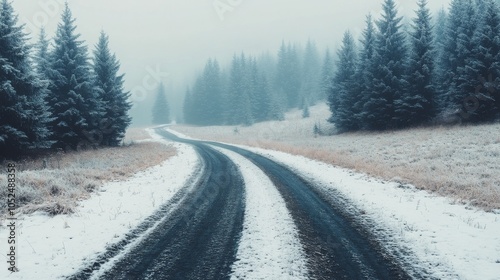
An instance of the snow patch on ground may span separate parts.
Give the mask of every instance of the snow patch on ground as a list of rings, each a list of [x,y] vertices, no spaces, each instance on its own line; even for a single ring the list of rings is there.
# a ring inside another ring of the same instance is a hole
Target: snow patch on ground
[[[308,279],[308,273],[306,265],[306,256],[300,243],[297,229],[283,199],[271,181],[259,168],[243,157],[227,150],[216,148],[230,158],[239,168],[245,180],[246,200],[246,205],[243,231],[237,254],[237,260],[232,267],[233,273],[230,279]]]
[[[0,243],[0,250],[5,259],[3,267],[0,271],[0,279],[59,279],[77,272],[84,261],[91,259],[104,250],[106,245],[119,241],[128,232],[153,213],[161,205],[173,197],[188,181],[198,163],[198,157],[195,151],[187,145],[174,143],[169,143],[177,149],[177,155],[159,165],[138,173],[125,182],[112,182],[106,184],[88,200],[81,202],[75,214],[52,217],[38,213],[22,217],[18,222],[18,264],[19,272],[11,274],[7,269],[6,259],[7,245],[6,239]],[[0,237],[8,237],[8,230],[3,226],[0,230]],[[165,143],[160,136],[153,134],[153,138]]]
[[[424,191],[419,191],[411,186],[403,186],[398,183],[376,180],[365,175],[302,157],[279,152],[239,146],[268,157],[293,169],[306,178],[316,182],[327,190],[339,191],[366,213],[367,218],[390,232],[393,238],[401,248],[410,248],[418,259],[412,264],[423,269],[439,279],[500,279],[500,215],[479,210],[470,209],[463,205],[453,205],[450,199],[436,196]]]

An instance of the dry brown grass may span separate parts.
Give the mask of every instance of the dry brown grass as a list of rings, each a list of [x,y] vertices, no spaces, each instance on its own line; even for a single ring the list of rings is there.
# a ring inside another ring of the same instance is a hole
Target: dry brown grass
[[[479,178],[473,182],[466,182],[461,183],[449,178],[454,173],[441,170],[429,174],[424,166],[398,165],[387,166],[385,162],[373,160],[367,160],[361,157],[353,155],[344,151],[331,151],[324,149],[317,149],[295,146],[284,143],[267,141],[238,141],[238,144],[247,145],[280,151],[313,159],[333,165],[355,170],[375,177],[398,182],[402,184],[411,184],[421,189],[425,189],[442,195],[451,197],[460,203],[470,202],[471,204],[486,210],[500,209],[500,193],[497,187],[500,182],[484,181]]]
[[[290,113],[285,122],[272,122],[259,124],[249,127],[238,127],[239,133],[234,134],[234,127],[196,127],[176,126],[175,130],[196,138],[239,144],[275,150],[303,156],[330,164],[359,171],[381,179],[396,181],[402,184],[412,184],[418,188],[452,198],[458,203],[470,203],[485,210],[500,209],[500,124],[473,126],[436,127],[377,133],[355,133],[318,137],[314,137],[311,130],[315,123],[320,123],[323,128],[329,128],[325,121],[329,113],[326,108],[314,109],[311,110],[312,118],[304,120],[300,116],[300,112]]]
[[[160,143],[152,142],[142,142],[120,147],[89,150],[80,152],[58,153],[32,160],[26,160],[16,163],[16,198],[19,211],[23,213],[29,213],[41,210],[53,215],[71,213],[79,200],[85,199],[105,182],[125,179],[137,172],[159,164],[175,154],[175,149]],[[0,193],[0,206],[2,217],[6,212],[6,188],[1,188]],[[6,186],[5,170],[0,175],[0,186]]]

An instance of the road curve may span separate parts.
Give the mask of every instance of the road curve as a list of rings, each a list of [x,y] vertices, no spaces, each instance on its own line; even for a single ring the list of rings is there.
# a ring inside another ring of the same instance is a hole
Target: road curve
[[[301,240],[309,261],[308,265],[313,279],[412,279],[396,260],[383,251],[371,233],[357,224],[351,216],[342,209],[342,204],[333,198],[322,193],[312,184],[293,172],[288,168],[277,163],[265,157],[241,148],[214,142],[204,142],[209,144],[235,152],[249,159],[269,176],[284,198],[288,208],[298,228]]]
[[[185,192],[177,197],[178,202],[170,207],[169,211],[162,211],[166,216],[154,218],[160,221],[149,234],[107,270],[99,272],[103,265],[117,255],[131,242],[133,238],[127,238],[116,246],[112,246],[94,262],[78,273],[68,279],[88,279],[97,275],[99,279],[230,279],[231,267],[235,260],[239,241],[243,227],[244,209],[244,184],[242,176],[235,164],[224,155],[212,148],[199,142],[176,139],[181,142],[192,144],[198,153],[203,163],[202,173],[193,189]],[[162,135],[162,130],[157,131]]]

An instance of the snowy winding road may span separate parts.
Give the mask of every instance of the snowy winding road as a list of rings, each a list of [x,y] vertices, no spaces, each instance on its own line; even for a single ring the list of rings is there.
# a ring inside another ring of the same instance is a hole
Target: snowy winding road
[[[237,147],[222,144],[182,139],[162,129],[156,129],[158,134],[170,140],[193,145],[203,163],[198,176],[165,206],[161,216],[155,216],[156,223],[144,226],[144,231],[148,231],[140,242],[131,237],[118,245],[111,247],[94,262],[69,279],[271,279],[372,279],[407,279],[411,278],[399,264],[381,249],[369,231],[357,225],[333,196],[326,196],[311,183],[287,168],[267,158]],[[259,212],[259,208],[267,204],[276,213]],[[122,257],[116,258],[119,252],[128,250]],[[269,267],[251,267],[260,263]],[[247,166],[242,175],[242,165]],[[267,222],[267,226],[258,226]],[[134,246],[127,246],[134,242]]]

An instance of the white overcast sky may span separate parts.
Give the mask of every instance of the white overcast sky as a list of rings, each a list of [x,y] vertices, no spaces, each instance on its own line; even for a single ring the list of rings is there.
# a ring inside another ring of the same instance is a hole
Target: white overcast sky
[[[204,66],[206,60],[210,57],[218,58],[223,64],[229,61],[233,53],[244,51],[250,54],[256,54],[268,50],[275,54],[282,40],[296,42],[305,42],[309,38],[315,41],[321,50],[329,46],[333,48],[337,47],[344,31],[348,29],[358,37],[364,27],[365,16],[370,12],[376,19],[381,13],[381,0],[190,0],[68,0],[70,7],[77,20],[78,31],[92,50],[101,29],[109,34],[112,50],[116,53],[122,64],[122,71],[126,73],[126,86],[129,91],[143,85],[143,81],[148,75],[147,69],[159,69],[164,73],[170,73],[170,83],[183,91],[186,84],[190,82],[194,73]],[[52,36],[60,19],[60,14],[64,6],[64,0],[14,0],[13,4],[21,22],[26,23],[28,30],[35,38],[40,25],[46,25],[47,33]],[[400,14],[413,19],[417,0],[397,0]],[[429,6],[433,12],[443,7],[448,8],[450,0],[429,0]],[[215,2],[224,4],[233,3],[232,11],[225,12],[222,19],[214,7]]]

